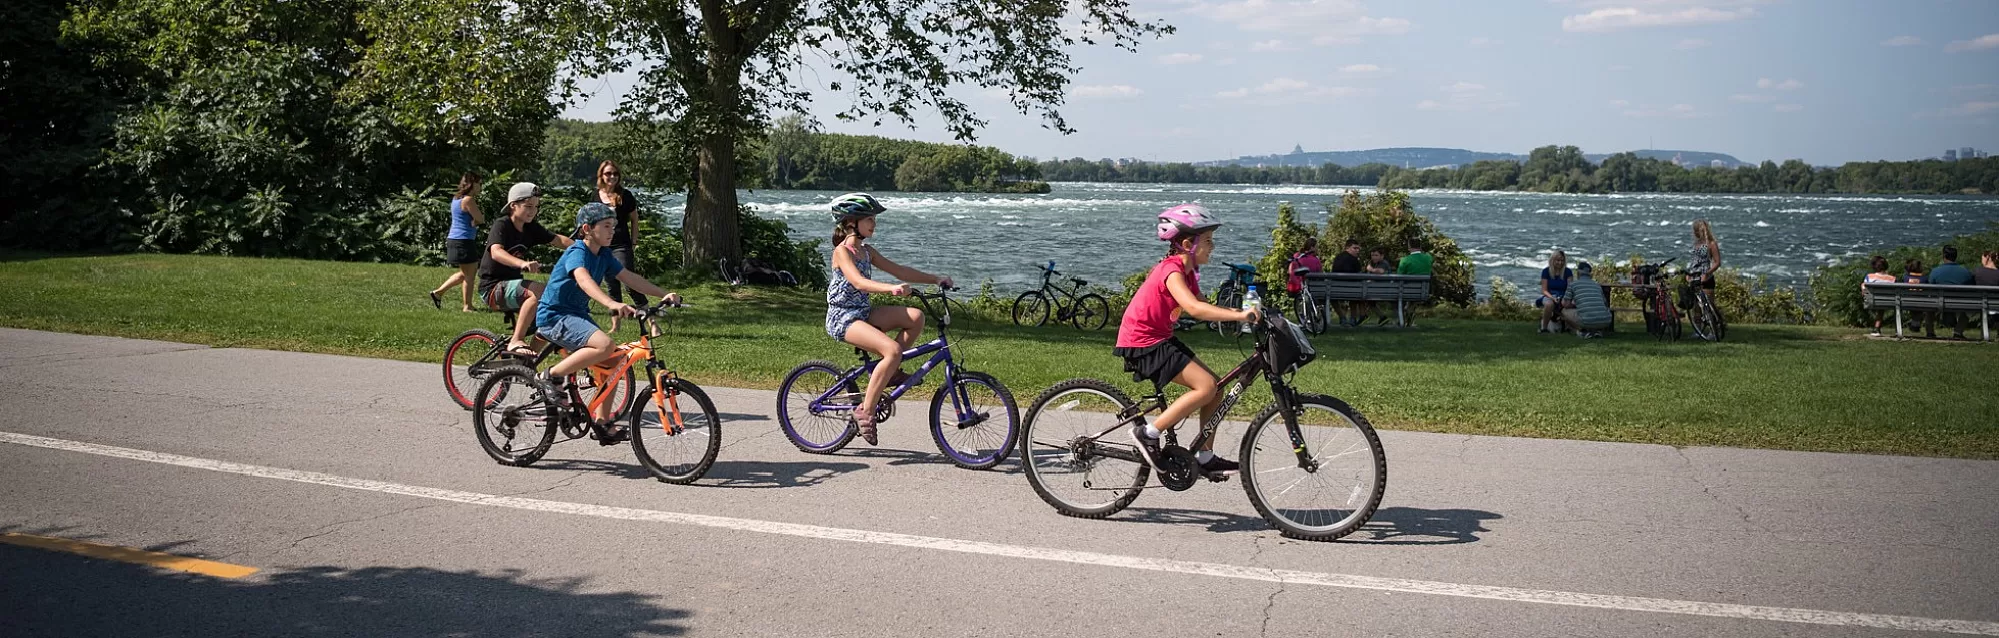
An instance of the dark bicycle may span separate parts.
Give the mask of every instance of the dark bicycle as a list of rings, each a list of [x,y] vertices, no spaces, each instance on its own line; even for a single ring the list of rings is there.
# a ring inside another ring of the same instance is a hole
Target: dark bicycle
[[[1256,325],[1254,353],[1219,380],[1225,392],[1215,416],[1201,423],[1198,436],[1186,447],[1179,446],[1173,430],[1166,431],[1159,454],[1158,485],[1174,491],[1188,490],[1201,478],[1217,483],[1229,479],[1229,473],[1203,474],[1193,452],[1212,440],[1241,396],[1259,376],[1268,382],[1275,401],[1251,418],[1240,448],[1242,484],[1254,508],[1286,537],[1325,542],[1350,534],[1368,521],[1384,497],[1387,461],[1380,440],[1365,417],[1338,398],[1294,390],[1288,377],[1316,356],[1302,332],[1273,311]],[[1114,385],[1098,379],[1080,378],[1060,382],[1040,395],[1028,411],[1020,460],[1031,484],[1039,496],[1063,514],[1083,518],[1104,518],[1129,506],[1149,484],[1152,468],[1129,439],[1129,430],[1148,416],[1162,412],[1169,403],[1161,386],[1136,404]]]
[[[1681,292],[1681,306],[1687,310],[1688,323],[1696,337],[1709,342],[1719,342],[1725,337],[1727,326],[1725,318],[1714,302],[1711,294],[1693,274],[1683,272],[1684,283]]]
[[[936,293],[911,292],[937,326],[937,338],[903,352],[904,362],[931,355],[927,361],[900,384],[884,390],[875,407],[876,423],[884,423],[895,413],[895,403],[941,366],[945,384],[931,399],[930,426],[937,448],[956,465],[970,469],[991,469],[1011,453],[1017,439],[1018,410],[1011,392],[992,375],[962,369],[953,355],[946,331],[952,321],[945,288]],[[855,348],[860,363],[844,370],[830,361],[807,361],[789,372],[779,387],[777,413],[780,428],[797,448],[808,453],[829,454],[844,448],[860,432],[852,416],[862,400],[870,371],[880,362],[864,349]],[[936,312],[933,301],[945,311]]]
[[[570,441],[588,437],[608,446],[629,440],[639,461],[660,480],[681,485],[698,480],[712,465],[720,450],[721,423],[716,408],[702,389],[659,361],[653,340],[663,334],[660,320],[671,305],[663,302],[639,311],[634,318],[644,327],[638,340],[619,346],[616,356],[570,375],[561,389],[541,380],[534,369],[559,349],[551,343],[530,360],[509,364],[490,373],[475,398],[479,409],[473,411],[475,433],[483,450],[496,461],[506,465],[527,466],[542,458],[554,443],[558,430]],[[632,377],[640,366],[650,383],[635,402],[599,392],[591,399],[590,385],[607,386],[611,379]],[[626,414],[613,415],[607,423],[599,423],[594,415],[604,413],[608,401],[626,401]],[[630,418],[623,432],[613,431],[608,425]]]
[[[511,335],[517,320],[517,312],[496,310],[502,320],[500,334],[488,330],[475,328],[461,333],[447,345],[442,364],[442,375],[447,395],[462,409],[473,410],[474,396],[486,379],[495,371],[506,366],[523,364],[535,359],[528,355],[509,352],[505,347],[508,341],[501,334]],[[611,391],[623,393],[616,414],[621,416],[629,409],[630,399],[636,391],[636,376],[629,375],[608,387]],[[518,246],[508,251],[516,257],[525,259],[528,254],[527,248]],[[544,343],[538,336],[530,335],[530,342],[537,344]],[[598,389],[587,390],[593,398]]]
[[[1079,329],[1102,329],[1111,314],[1106,299],[1094,293],[1084,293],[1089,283],[1082,279],[1070,276],[1069,281],[1075,287],[1069,291],[1052,283],[1052,278],[1063,274],[1055,269],[1055,262],[1051,260],[1043,268],[1042,282],[1039,289],[1023,293],[1017,297],[1012,307],[1012,319],[1016,325],[1043,326],[1052,316],[1057,323],[1070,323]]]
[[[1249,287],[1256,284],[1257,268],[1252,264],[1224,263],[1230,273],[1228,278],[1217,288],[1214,305],[1229,309],[1241,309],[1245,292]],[[1243,331],[1242,322],[1211,322],[1211,326],[1224,335],[1233,335]]]
[[[1682,335],[1679,320],[1679,311],[1671,299],[1671,290],[1668,284],[1671,275],[1664,269],[1678,258],[1671,258],[1656,264],[1644,264],[1634,267],[1631,280],[1634,295],[1640,301],[1647,332],[1662,340],[1675,341]]]

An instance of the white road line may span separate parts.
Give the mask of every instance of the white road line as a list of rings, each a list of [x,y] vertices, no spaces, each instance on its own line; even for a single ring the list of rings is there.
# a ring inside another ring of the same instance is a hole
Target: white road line
[[[1999,636],[1999,622],[1974,621],[1595,594],[1300,571],[1098,553],[714,516],[521,498],[400,484],[288,469],[252,465],[0,431],[0,442],[257,477],[469,504],[612,519],[700,526],[761,533],[1037,560],[1258,581],[1447,596],[1604,609],[1824,625]]]

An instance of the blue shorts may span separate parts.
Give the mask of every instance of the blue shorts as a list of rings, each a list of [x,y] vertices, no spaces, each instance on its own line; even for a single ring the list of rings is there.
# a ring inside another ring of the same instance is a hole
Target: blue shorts
[[[591,338],[600,331],[598,326],[588,318],[571,315],[556,315],[549,323],[537,325],[539,335],[570,353],[586,347]]]
[[[844,342],[844,336],[850,326],[857,321],[864,321],[870,316],[872,308],[867,306],[857,308],[836,306],[829,306],[826,314],[825,329],[827,334],[836,340]]]

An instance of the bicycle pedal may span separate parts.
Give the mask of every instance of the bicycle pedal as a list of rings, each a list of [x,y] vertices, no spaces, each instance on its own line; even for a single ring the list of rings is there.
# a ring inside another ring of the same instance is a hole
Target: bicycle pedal
[[[1216,483],[1227,482],[1233,474],[1233,472],[1208,472],[1203,475],[1208,481]]]

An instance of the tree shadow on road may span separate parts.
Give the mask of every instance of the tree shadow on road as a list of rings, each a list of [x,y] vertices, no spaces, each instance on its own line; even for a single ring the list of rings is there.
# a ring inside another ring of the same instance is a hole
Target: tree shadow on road
[[[628,591],[614,592],[591,591],[583,578],[538,579],[516,571],[452,571],[419,567],[368,567],[352,569],[328,566],[270,569],[242,579],[229,580],[0,544],[0,571],[9,575],[0,591],[0,607],[9,610],[1,624],[14,636],[111,636],[140,635],[429,636],[498,637],[567,635],[584,636],[670,636],[686,634],[690,611],[665,607],[657,594]]]

